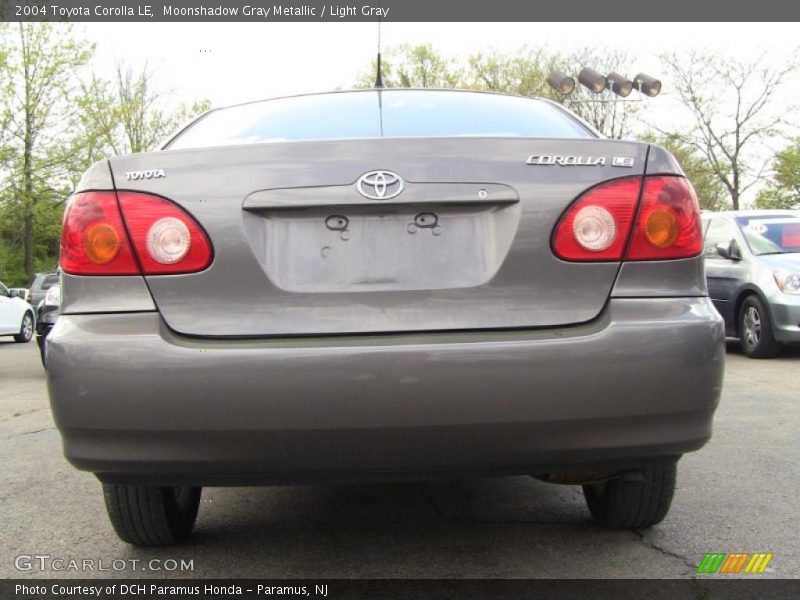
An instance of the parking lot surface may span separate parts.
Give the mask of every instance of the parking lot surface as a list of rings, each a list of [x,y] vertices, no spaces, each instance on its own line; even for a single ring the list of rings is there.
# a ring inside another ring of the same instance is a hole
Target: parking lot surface
[[[800,400],[797,389],[800,351],[792,349],[776,360],[758,361],[743,358],[736,343],[730,341],[724,391],[711,442],[699,452],[686,456],[679,464],[678,487],[671,512],[660,526],[636,532],[607,531],[590,521],[579,487],[546,484],[529,477],[419,483],[263,488],[218,488],[205,490],[194,538],[178,548],[136,549],[118,540],[107,521],[99,483],[92,475],[75,470],[62,458],[60,440],[49,410],[44,373],[34,343],[22,345],[0,337],[0,540],[0,577],[134,577],[373,578],[530,577],[589,578],[692,577],[705,552],[773,552],[769,571],[757,577],[800,577],[800,546],[797,487],[800,476]],[[17,557],[47,554],[51,559],[103,561],[109,572],[43,570]],[[168,559],[191,561],[191,571],[163,570],[174,565]]]

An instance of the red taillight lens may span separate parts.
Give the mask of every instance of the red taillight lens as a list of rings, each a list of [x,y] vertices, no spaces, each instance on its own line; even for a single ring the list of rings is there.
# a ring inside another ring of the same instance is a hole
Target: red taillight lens
[[[644,188],[638,214],[637,208],[642,178],[636,177],[613,180],[586,191],[568,210],[557,225],[553,238],[553,251],[559,258],[570,261],[620,261],[624,253],[626,261],[661,260],[687,258],[699,255],[702,249],[702,237],[699,208],[695,192],[687,179],[677,176],[650,176],[644,178]],[[625,248],[630,235],[631,241],[626,254]],[[637,222],[632,226],[635,213]]]
[[[134,275],[140,272],[129,243],[121,217],[114,192],[84,192],[76,195],[66,209],[62,231],[60,264],[63,271],[69,274],[86,275]]]
[[[205,233],[191,216],[168,200],[147,194],[134,192],[87,192],[75,195],[65,214],[61,243],[61,267],[66,273],[80,275],[150,275],[188,273],[203,270],[211,263],[213,256],[212,247]]]
[[[557,225],[553,239],[553,251],[559,258],[570,261],[617,261],[622,259],[636,208],[641,188],[641,177],[630,177],[604,183],[585,192],[570,208]]]
[[[637,219],[626,260],[662,260],[694,257],[700,254],[703,246],[699,206],[694,190],[686,178],[674,176],[654,176],[645,178],[645,186]]]
[[[124,218],[143,271],[147,275],[188,273],[203,270],[211,263],[213,256],[211,245],[205,233],[193,218],[175,204],[163,198],[135,192],[119,192],[118,195]]]

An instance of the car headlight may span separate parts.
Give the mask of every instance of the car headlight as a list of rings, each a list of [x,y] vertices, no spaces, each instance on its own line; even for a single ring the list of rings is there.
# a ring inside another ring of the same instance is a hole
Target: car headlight
[[[782,271],[774,271],[773,275],[778,286],[784,293],[800,295],[800,274],[790,272],[780,270]]]
[[[45,297],[45,306],[60,306],[60,284],[53,284],[48,290]]]

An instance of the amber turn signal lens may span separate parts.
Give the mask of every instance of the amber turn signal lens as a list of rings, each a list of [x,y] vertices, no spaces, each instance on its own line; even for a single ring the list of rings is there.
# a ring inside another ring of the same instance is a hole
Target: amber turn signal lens
[[[105,264],[110,262],[116,258],[120,248],[120,242],[118,234],[112,226],[106,223],[100,223],[90,227],[85,234],[84,241],[84,250],[88,258],[93,262],[97,264]]]
[[[644,227],[647,240],[654,246],[658,248],[666,248],[672,246],[676,241],[680,233],[680,229],[677,218],[673,212],[661,209],[656,209],[651,212],[646,219]]]

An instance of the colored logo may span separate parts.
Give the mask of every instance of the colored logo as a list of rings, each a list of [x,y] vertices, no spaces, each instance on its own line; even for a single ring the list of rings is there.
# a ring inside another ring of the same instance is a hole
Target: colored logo
[[[757,574],[764,573],[773,556],[773,553],[748,553],[706,553],[696,572],[704,574]]]

